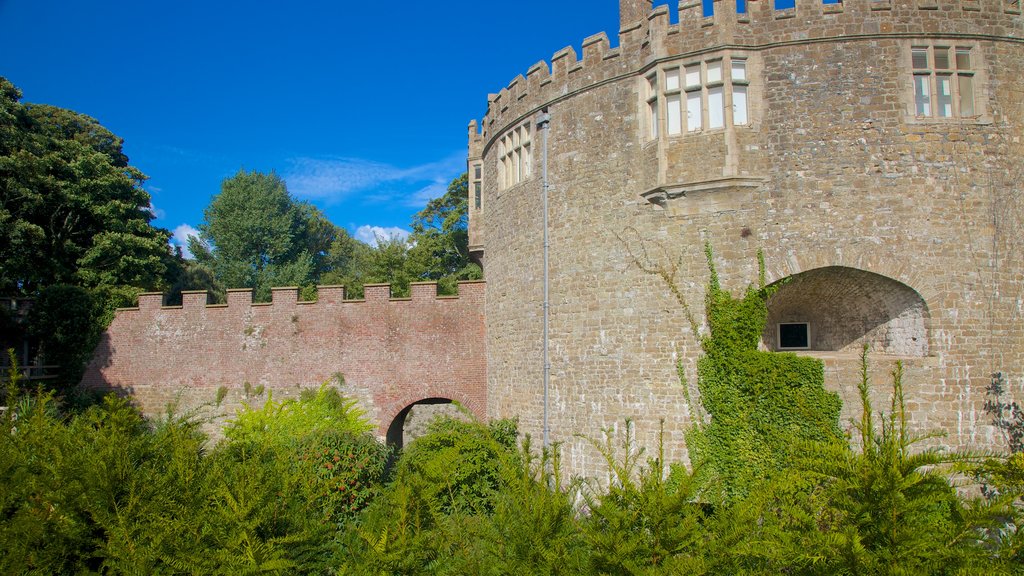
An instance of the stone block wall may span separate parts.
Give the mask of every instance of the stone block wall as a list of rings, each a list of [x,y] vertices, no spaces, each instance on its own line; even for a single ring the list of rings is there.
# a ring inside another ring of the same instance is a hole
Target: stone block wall
[[[873,347],[871,378],[883,397],[894,361],[902,360],[912,424],[917,432],[944,430],[949,447],[1000,448],[1000,440],[984,410],[985,389],[994,371],[1006,373],[1013,394],[1024,399],[1024,201],[1021,194],[1024,93],[1024,21],[1012,5],[1001,0],[853,0],[831,5],[799,0],[795,9],[777,11],[770,2],[749,2],[749,14],[736,14],[731,2],[715,2],[715,16],[701,17],[698,3],[680,4],[678,24],[670,24],[668,9],[660,6],[634,27],[625,22],[615,49],[602,34],[585,39],[583,59],[567,48],[489,98],[489,110],[470,139],[470,156],[483,165],[484,203],[474,218],[487,274],[488,415],[520,417],[523,429],[539,438],[542,426],[542,189],[538,174],[508,189],[497,186],[497,142],[509,128],[549,112],[551,428],[553,439],[565,442],[565,460],[571,472],[592,474],[602,468],[598,454],[575,434],[596,436],[633,418],[639,442],[654,450],[661,418],[666,420],[666,457],[686,459],[685,430],[701,415],[694,399],[699,341],[690,331],[689,315],[703,328],[703,296],[708,274],[702,245],[711,243],[723,285],[737,293],[758,278],[756,252],[764,250],[768,283],[794,277],[790,299],[775,302],[773,321],[812,321],[825,337],[811,354],[825,361],[827,386],[844,397],[844,420],[857,416],[858,351],[865,342]],[[655,70],[740,52],[748,59],[750,123],[715,131],[651,138],[645,127],[644,79]],[[910,48],[930,41],[971,47],[978,114],[968,118],[918,118],[914,113]],[[800,274],[832,270],[830,282],[799,284]],[[845,312],[808,317],[826,296],[834,299],[826,308]],[[670,279],[684,302],[678,302],[664,279]],[[681,360],[686,381],[677,378],[676,360]],[[535,145],[533,166],[539,168],[540,149]]]

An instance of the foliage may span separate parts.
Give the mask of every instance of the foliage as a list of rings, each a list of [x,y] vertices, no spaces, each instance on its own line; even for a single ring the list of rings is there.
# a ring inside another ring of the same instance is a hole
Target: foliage
[[[245,444],[290,443],[314,434],[332,431],[359,434],[371,431],[373,426],[365,419],[363,411],[358,408],[354,400],[346,398],[328,381],[315,391],[303,390],[298,399],[288,399],[279,403],[270,396],[259,409],[246,405],[225,428],[225,436],[234,443]],[[339,374],[337,381],[340,386],[344,382]]]
[[[494,506],[494,498],[499,490],[502,470],[515,456],[515,433],[509,434],[502,420],[488,426],[452,418],[438,418],[431,422],[425,435],[415,440],[406,450],[396,470],[396,480],[408,486],[432,507],[430,513],[448,515],[456,513],[490,513]]]
[[[557,447],[536,457],[527,438],[519,450],[515,449],[516,429],[514,421],[494,421],[489,426],[449,419],[436,421],[426,435],[415,440],[399,462],[395,481],[371,508],[356,531],[349,533],[338,559],[342,574],[586,574],[585,544],[577,524],[572,490],[562,485]]]
[[[180,305],[182,301],[182,291],[191,290],[206,290],[211,296],[211,303],[226,303],[226,288],[218,279],[214,271],[209,265],[203,264],[195,260],[182,260],[179,266],[175,268],[167,293],[166,306]]]
[[[431,200],[413,219],[409,238],[380,238],[371,246],[352,238],[342,229],[329,222],[321,212],[310,204],[296,201],[288,192],[285,182],[277,175],[241,171],[223,182],[222,189],[205,211],[205,222],[200,226],[201,238],[190,238],[189,247],[196,261],[179,264],[172,276],[172,298],[179,298],[180,290],[205,289],[213,291],[218,302],[223,296],[224,288],[253,287],[257,302],[269,299],[271,286],[300,285],[304,298],[314,298],[315,285],[344,285],[348,298],[361,298],[366,283],[388,283],[395,297],[408,297],[412,282],[437,281],[441,294],[455,294],[458,281],[482,278],[480,266],[469,261],[468,236],[468,186],[465,174],[452,181],[443,197]]]
[[[1009,508],[962,500],[950,482],[951,465],[971,466],[974,458],[967,454],[946,452],[938,448],[913,450],[914,446],[935,435],[913,435],[908,430],[903,392],[902,365],[898,361],[893,372],[890,414],[881,416],[881,431],[876,431],[867,374],[867,348],[862,356],[862,379],[859,385],[862,413],[856,428],[860,435],[860,452],[854,452],[845,441],[809,445],[800,466],[814,477],[820,479],[830,510],[831,527],[804,543],[813,555],[820,559],[819,573],[836,574],[941,574],[989,572],[994,567],[990,553],[980,542],[984,529],[993,525],[1001,515],[1010,513]]]
[[[837,395],[824,390],[822,364],[816,359],[761,351],[757,349],[767,316],[767,301],[773,290],[764,285],[763,262],[760,258],[762,274],[759,285],[750,287],[739,301],[721,287],[714,266],[711,248],[707,245],[706,252],[710,275],[706,298],[706,311],[709,333],[701,339],[704,355],[698,362],[698,385],[703,406],[711,420],[694,430],[689,439],[707,486],[713,490],[706,495],[713,502],[729,503],[746,496],[755,483],[792,464],[795,447],[806,441],[829,441],[841,438],[838,425],[840,402]]]
[[[679,466],[670,477],[667,473],[661,445],[657,457],[648,459],[645,466],[640,466],[645,450],[635,447],[631,422],[627,421],[622,442],[622,456],[617,456],[612,431],[606,431],[605,443],[592,442],[602,455],[611,475],[608,491],[599,497],[591,496],[587,499],[591,514],[584,524],[584,533],[590,546],[592,572],[600,574],[703,574],[709,570],[703,553],[707,536],[704,525],[705,509],[696,499],[696,477]]]
[[[122,149],[122,140],[88,116],[52,106],[20,103],[20,91],[0,76],[0,294],[34,295],[47,285],[70,284],[118,292],[127,289],[158,289],[173,259],[167,247],[169,232],[151,226],[150,196],[142,187],[146,177],[129,163]]]
[[[406,266],[415,281],[437,281],[440,293],[455,294],[458,280],[473,280],[482,278],[482,271],[478,265],[469,260],[468,233],[468,175],[464,173],[450,183],[444,195],[429,202],[425,208],[415,215],[409,240],[410,247]]]
[[[331,544],[340,530],[381,487],[388,451],[369,435],[328,429],[345,418],[335,417],[324,426],[296,426],[294,414],[284,410],[274,413],[291,423],[277,426],[272,415],[263,420],[274,430],[310,430],[309,434],[295,442],[253,433],[240,442],[229,441],[210,451],[196,421],[172,417],[160,423],[147,423],[126,401],[112,397],[74,417],[60,416],[50,395],[21,396],[0,417],[0,536],[6,545],[0,553],[0,574],[102,573],[117,574],[235,574],[254,573],[301,574],[326,572]],[[336,413],[347,401],[323,390],[297,402],[318,405],[306,415]],[[330,474],[316,473],[325,461],[335,464]],[[343,410],[353,431],[364,428]],[[343,485],[351,489],[355,499],[337,489]]]
[[[59,366],[58,377],[52,384],[56,391],[71,392],[79,382],[98,342],[103,325],[101,305],[91,291],[80,287],[68,285],[53,285],[41,290],[29,312],[28,321],[28,334],[39,343],[44,364]]]
[[[321,212],[310,204],[296,201],[289,193],[284,180],[275,174],[239,171],[236,175],[223,181],[220,193],[215,196],[204,212],[204,222],[199,226],[200,238],[189,237],[189,247],[197,262],[212,269],[219,283],[228,288],[254,287],[256,301],[269,300],[271,286],[306,286],[316,284],[326,264],[331,247],[345,232],[329,222]]]

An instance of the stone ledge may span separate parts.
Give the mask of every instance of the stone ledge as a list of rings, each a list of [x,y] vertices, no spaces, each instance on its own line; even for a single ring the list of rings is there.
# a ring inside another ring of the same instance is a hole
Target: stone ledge
[[[642,197],[655,206],[662,209],[670,208],[674,215],[690,215],[712,213],[738,209],[740,205],[752,201],[755,190],[763,185],[768,179],[761,177],[726,177],[711,180],[682,184],[662,185],[642,193]]]

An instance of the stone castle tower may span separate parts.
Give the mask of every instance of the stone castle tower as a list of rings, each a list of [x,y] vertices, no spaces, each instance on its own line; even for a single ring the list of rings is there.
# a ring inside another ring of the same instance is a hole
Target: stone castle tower
[[[603,32],[583,40],[581,54],[567,47],[490,96],[487,115],[469,129],[470,243],[486,272],[487,412],[490,417],[519,416],[522,430],[541,437],[543,406],[543,117],[550,118],[547,136],[550,273],[550,425],[552,441],[564,441],[565,460],[573,472],[599,469],[596,452],[573,434],[593,436],[633,418],[640,442],[653,449],[660,418],[666,424],[666,457],[685,458],[684,427],[696,417],[675,369],[679,358],[693,395],[700,347],[689,328],[686,308],[700,324],[708,272],[702,245],[711,243],[723,285],[736,293],[758,278],[756,253],[763,249],[769,283],[789,279],[772,299],[762,346],[822,358],[828,387],[844,398],[844,418],[854,415],[860,348],[870,344],[875,388],[881,405],[894,360],[904,361],[907,402],[916,431],[944,430],[952,447],[999,448],[1005,445],[982,407],[993,372],[1003,372],[1018,400],[1024,396],[1024,202],[1021,198],[1024,108],[1024,29],[1019,0],[796,0],[795,7],[776,9],[773,0],[680,1],[677,9],[640,0],[620,0],[621,29],[614,49]],[[684,306],[672,294],[665,277],[678,287]]]

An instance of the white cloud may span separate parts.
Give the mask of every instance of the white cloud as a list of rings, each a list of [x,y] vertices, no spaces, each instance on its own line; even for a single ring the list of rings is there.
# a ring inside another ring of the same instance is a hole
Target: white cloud
[[[377,246],[379,239],[384,241],[392,239],[406,240],[409,236],[410,232],[401,228],[395,227],[383,227],[368,225],[362,225],[357,228],[354,237],[358,240],[363,242],[371,246]]]
[[[154,219],[161,219],[165,217],[165,211],[161,209],[156,208],[151,201],[150,201],[147,207],[142,210],[150,213]]]
[[[408,207],[422,207],[431,199],[443,195],[449,182],[465,170],[465,157],[463,151],[440,160],[407,168],[402,168],[370,160],[355,158],[300,158],[291,160],[291,166],[284,175],[291,193],[300,198],[332,204],[339,202],[358,192],[371,201],[399,202]]]
[[[199,239],[199,231],[195,228],[187,224],[181,224],[174,229],[170,241],[170,245],[182,248],[183,256],[187,259],[192,259],[193,257],[188,247],[188,237],[193,236]]]

